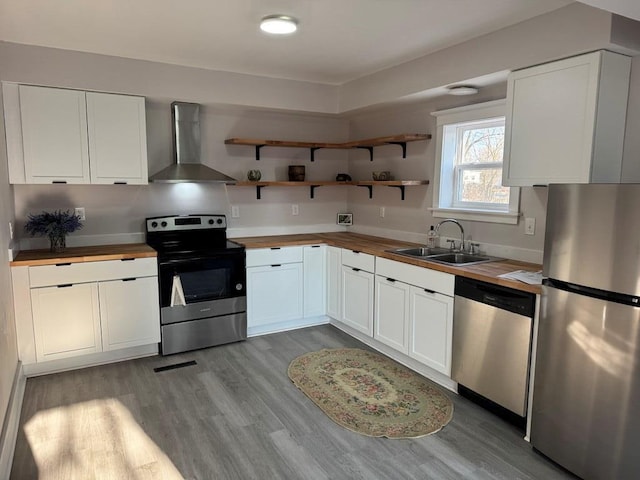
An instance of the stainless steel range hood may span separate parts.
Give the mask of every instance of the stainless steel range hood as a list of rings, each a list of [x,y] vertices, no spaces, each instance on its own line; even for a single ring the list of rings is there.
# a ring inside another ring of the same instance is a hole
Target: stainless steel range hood
[[[200,131],[200,105],[191,103],[174,102],[171,104],[172,114],[173,150],[175,163],[151,176],[149,180],[156,183],[205,182],[235,184],[237,180],[200,163],[201,144]]]

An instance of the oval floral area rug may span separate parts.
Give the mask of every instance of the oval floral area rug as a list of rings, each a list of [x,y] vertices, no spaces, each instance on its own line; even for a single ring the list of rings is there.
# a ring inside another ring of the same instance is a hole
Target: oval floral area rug
[[[403,438],[416,438],[439,431],[451,420],[453,413],[453,404],[440,388],[418,374],[388,358],[373,352],[357,349],[344,348],[340,349],[326,349],[301,355],[290,363],[287,374],[295,385],[334,421],[340,425],[354,432],[374,437]]]

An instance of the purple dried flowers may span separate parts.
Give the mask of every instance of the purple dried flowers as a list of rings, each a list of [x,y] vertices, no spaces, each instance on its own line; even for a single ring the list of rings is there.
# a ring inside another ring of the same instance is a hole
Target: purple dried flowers
[[[26,232],[32,235],[38,235],[42,236],[46,235],[50,237],[59,237],[75,231],[82,228],[83,226],[79,217],[69,211],[57,210],[53,212],[43,212],[35,215],[30,214],[24,228]]]

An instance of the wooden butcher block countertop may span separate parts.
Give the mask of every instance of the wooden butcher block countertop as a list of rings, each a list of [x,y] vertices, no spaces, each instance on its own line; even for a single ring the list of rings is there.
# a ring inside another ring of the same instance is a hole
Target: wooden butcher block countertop
[[[234,238],[233,240],[243,245],[248,249],[306,245],[322,243],[338,247],[354,250],[405,263],[505,286],[519,290],[537,294],[541,293],[541,285],[531,285],[521,282],[507,279],[499,278],[498,275],[516,270],[537,271],[541,270],[541,265],[508,259],[466,266],[451,266],[419,259],[412,258],[392,253],[386,250],[423,246],[418,244],[385,238],[345,232],[325,233]]]
[[[9,264],[12,266],[28,266],[51,265],[62,263],[70,263],[89,262],[111,260],[118,260],[130,258],[135,258],[156,257],[157,253],[154,249],[143,243],[135,244],[123,244],[96,246],[76,247],[68,247],[62,252],[52,252],[47,249],[37,250],[28,250],[19,252],[14,261]]]

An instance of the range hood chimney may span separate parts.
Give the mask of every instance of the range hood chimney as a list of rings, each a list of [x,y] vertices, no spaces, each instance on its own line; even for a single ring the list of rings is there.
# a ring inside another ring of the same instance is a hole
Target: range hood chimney
[[[201,144],[200,129],[200,105],[192,103],[174,102],[171,105],[172,115],[173,149],[175,163],[151,176],[149,180],[156,183],[206,182],[230,184],[235,184],[236,180],[222,173],[200,163]]]

